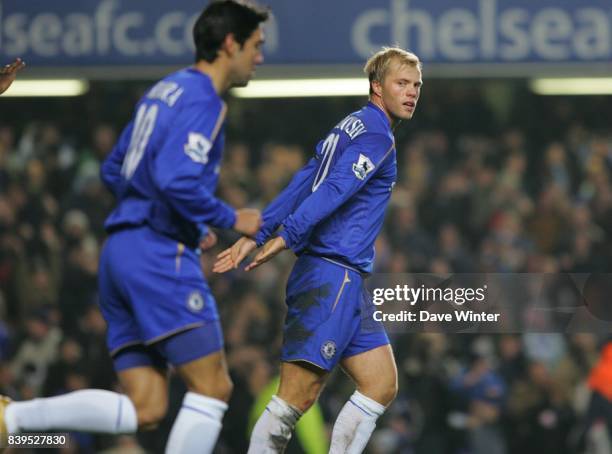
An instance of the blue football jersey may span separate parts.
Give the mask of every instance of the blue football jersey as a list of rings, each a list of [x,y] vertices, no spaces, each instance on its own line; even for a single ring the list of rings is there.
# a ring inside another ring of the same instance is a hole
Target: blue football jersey
[[[264,224],[256,239],[260,246],[282,225],[283,229],[280,233],[288,246],[298,254],[307,253],[339,261],[366,273],[371,273],[375,254],[374,243],[382,227],[386,208],[397,176],[396,151],[390,123],[383,111],[370,102],[364,108],[347,116],[330,131],[326,138],[317,144],[315,156],[294,177],[288,186],[270,204],[263,213]]]
[[[133,118],[123,131],[116,145],[102,166],[101,173],[102,179],[118,200],[118,204],[104,224],[107,231],[146,224],[156,231],[183,242],[191,247],[196,247],[199,239],[207,230],[206,225],[222,228],[231,228],[235,222],[235,210],[214,196],[218,181],[220,164],[224,145],[224,125],[226,105],[215,91],[210,77],[192,67],[171,74],[151,87],[137,104]]]

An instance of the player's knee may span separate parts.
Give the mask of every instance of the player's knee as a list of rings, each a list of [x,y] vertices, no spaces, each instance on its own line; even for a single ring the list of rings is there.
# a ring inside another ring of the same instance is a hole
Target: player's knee
[[[387,407],[396,397],[398,392],[398,386],[397,377],[394,373],[394,375],[390,375],[379,381],[379,383],[375,392],[376,394],[375,400]]]
[[[188,386],[189,390],[195,393],[214,398],[226,402],[228,402],[231,396],[233,389],[233,383],[229,376],[225,373],[217,379],[213,381],[202,381],[202,380],[192,383]]]
[[[387,406],[396,398],[398,391],[398,386],[397,377],[395,374],[394,376],[382,377],[377,381],[364,386],[358,386],[359,391],[382,405]]]
[[[396,397],[398,393],[398,386],[397,377],[395,377],[387,383],[382,392],[381,402],[384,406],[388,406]]]
[[[279,390],[279,397],[298,409],[302,413],[306,412],[317,400],[320,389],[320,387],[316,386],[307,387],[299,386],[288,389]]]
[[[231,378],[226,374],[225,377],[219,384],[218,394],[217,398],[225,402],[228,402],[230,398],[233,391],[234,386]]]
[[[167,410],[167,403],[158,403],[155,405],[147,405],[137,409],[137,413],[138,423],[139,430],[152,430],[156,428],[164,418],[166,414]]]
[[[316,400],[316,396],[303,396],[301,397],[296,399],[297,404],[296,406],[300,411],[301,413],[305,413],[314,404]]]
[[[157,428],[166,415],[166,412],[158,409],[147,409],[138,412],[138,430],[152,430]]]

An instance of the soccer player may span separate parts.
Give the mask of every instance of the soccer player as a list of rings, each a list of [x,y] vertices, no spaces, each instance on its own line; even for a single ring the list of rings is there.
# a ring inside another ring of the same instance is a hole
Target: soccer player
[[[168,453],[211,453],[216,442],[232,386],[227,370],[219,318],[213,297],[203,275],[197,251],[199,242],[205,248],[215,242],[207,227],[231,228],[246,235],[255,235],[261,226],[260,211],[248,209],[236,210],[215,197],[224,140],[225,104],[219,96],[231,87],[246,85],[263,59],[261,47],[264,40],[261,25],[268,17],[268,11],[231,0],[212,3],[202,12],[193,29],[196,52],[196,65],[171,74],[150,88],[137,104],[134,117],[122,133],[116,146],[102,166],[102,178],[119,202],[104,224],[109,236],[101,256],[99,271],[100,308],[108,324],[108,346],[125,395],[105,390],[84,390],[56,397],[8,404],[3,415],[9,434],[23,430],[42,431],[53,429],[114,433],[128,433],[153,427],[164,417],[168,404],[167,364],[171,364],[189,388],[165,446]]]
[[[278,394],[273,397],[253,429],[249,453],[254,454],[283,452],[297,420],[315,402],[330,371],[338,364],[356,383],[357,389],[340,412],[333,429],[330,453],[362,453],[375,427],[376,420],[395,397],[397,390],[397,371],[388,338],[382,325],[372,320],[373,305],[363,283],[365,275],[371,273],[374,259],[374,243],[383,223],[384,215],[397,175],[393,128],[402,120],[412,119],[422,86],[421,65],[417,56],[398,48],[384,48],[369,59],[364,69],[370,80],[370,99],[366,106],[342,119],[316,147],[316,154],[264,211],[264,225],[254,240],[244,237],[219,255],[213,271],[224,272],[235,267],[258,246],[264,246],[245,270],[252,270],[287,248],[292,249],[299,257],[288,280],[286,298],[288,307],[281,358],[281,377]],[[282,224],[283,230],[273,235]]]
[[[0,68],[0,94],[4,93],[12,84],[16,78],[18,72],[25,67],[25,62],[19,58],[17,58],[11,63],[6,65],[2,68]]]

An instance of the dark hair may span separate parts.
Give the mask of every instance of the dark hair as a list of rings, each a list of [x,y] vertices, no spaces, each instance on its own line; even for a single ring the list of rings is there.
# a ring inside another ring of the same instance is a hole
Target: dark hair
[[[266,21],[269,15],[268,10],[249,4],[232,0],[225,0],[221,1],[215,1],[206,7],[195,23],[193,31],[194,42],[196,49],[195,61],[204,60],[212,63],[217,57],[222,44],[226,36],[231,33],[236,41],[242,46],[262,22]]]

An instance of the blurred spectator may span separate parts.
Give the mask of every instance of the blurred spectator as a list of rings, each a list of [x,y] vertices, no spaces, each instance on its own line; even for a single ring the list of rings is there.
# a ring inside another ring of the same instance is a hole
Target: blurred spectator
[[[457,430],[465,430],[467,434],[467,444],[469,452],[476,454],[483,454],[488,453],[503,454],[507,452],[504,441],[500,422],[506,390],[505,385],[501,378],[493,369],[490,359],[476,352],[469,362],[468,367],[461,371],[450,381],[450,387],[456,401],[456,410],[448,414],[448,421],[450,426]]]
[[[62,336],[62,330],[52,323],[50,309],[39,309],[27,316],[25,320],[26,338],[21,344],[10,362],[12,374],[21,381],[36,395],[41,393],[49,366],[56,360]]]

